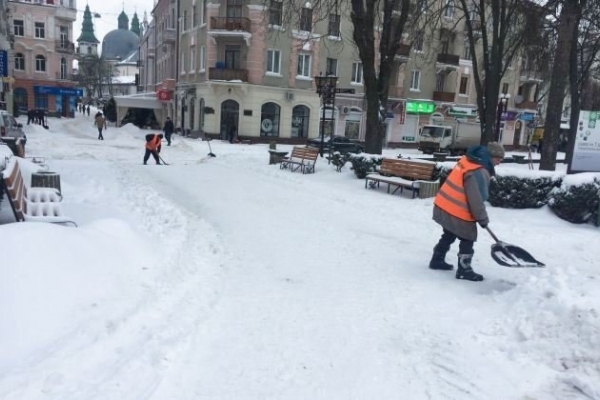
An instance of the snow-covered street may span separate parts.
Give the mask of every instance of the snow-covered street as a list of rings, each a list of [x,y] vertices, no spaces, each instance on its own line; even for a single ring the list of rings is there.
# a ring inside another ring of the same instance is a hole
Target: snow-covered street
[[[175,135],[173,144],[160,153],[169,166],[142,165],[145,132],[129,125],[104,131],[105,141],[99,141],[91,118],[77,113],[75,120],[49,120],[50,130],[26,125],[28,156],[44,156],[50,169],[61,174],[64,212],[78,222],[78,228],[38,223],[16,223],[6,200],[0,207],[2,254],[0,269],[0,398],[8,400],[67,399],[105,400],[292,399],[600,399],[600,252],[598,228],[563,222],[546,207],[538,210],[513,210],[488,207],[492,228],[503,240],[522,246],[548,265],[543,269],[513,269],[497,266],[488,253],[493,240],[482,230],[475,246],[474,268],[487,279],[480,283],[455,280],[454,274],[426,268],[442,229],[431,220],[433,199],[411,199],[409,194],[390,196],[383,190],[366,190],[347,165],[340,174],[322,158],[317,161],[315,174],[293,173],[268,164],[267,145],[245,145],[211,141],[216,158],[207,157],[208,143]],[[384,150],[391,157],[417,150]],[[456,264],[456,244],[446,260]]]

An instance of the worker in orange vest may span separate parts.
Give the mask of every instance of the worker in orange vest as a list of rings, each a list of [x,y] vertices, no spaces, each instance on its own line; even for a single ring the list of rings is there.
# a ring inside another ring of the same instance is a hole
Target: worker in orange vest
[[[434,200],[433,220],[442,226],[443,233],[438,243],[434,248],[429,268],[436,270],[452,270],[453,266],[445,261],[446,254],[456,239],[460,240],[456,278],[473,281],[481,281],[485,278],[473,270],[471,265],[474,252],[474,243],[477,239],[477,223],[484,228],[488,225],[489,221],[484,202],[488,199],[490,178],[495,175],[495,167],[501,162],[505,155],[504,147],[495,141],[486,146],[475,146],[468,149],[466,155],[460,159],[443,184]]]
[[[143,163],[145,166],[151,154],[155,160],[157,165],[161,165],[160,164],[159,154],[161,149],[161,142],[163,138],[163,134],[148,134],[146,136],[145,153]]]

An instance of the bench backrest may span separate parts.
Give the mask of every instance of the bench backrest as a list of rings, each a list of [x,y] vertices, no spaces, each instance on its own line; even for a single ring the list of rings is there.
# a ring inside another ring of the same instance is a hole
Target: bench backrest
[[[16,218],[19,221],[25,220],[23,215],[25,204],[25,187],[23,179],[17,160],[15,159],[15,164],[9,176],[4,178],[4,184],[8,198]]]
[[[384,158],[380,169],[380,173],[399,177],[412,180],[431,180],[435,169],[435,163],[413,161],[398,159]]]
[[[291,158],[294,159],[300,159],[315,162],[319,154],[319,150],[314,148],[306,147],[294,147],[292,151]]]

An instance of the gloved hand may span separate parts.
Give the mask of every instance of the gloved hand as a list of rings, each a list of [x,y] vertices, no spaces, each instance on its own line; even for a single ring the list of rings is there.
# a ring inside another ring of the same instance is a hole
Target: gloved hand
[[[479,221],[478,222],[481,227],[485,229],[488,225],[489,223],[489,219],[486,218],[485,220]]]

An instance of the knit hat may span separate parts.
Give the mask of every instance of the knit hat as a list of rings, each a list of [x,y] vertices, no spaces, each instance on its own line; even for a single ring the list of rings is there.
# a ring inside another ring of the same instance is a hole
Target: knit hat
[[[488,153],[489,151],[491,157],[494,158],[501,158],[501,159],[505,157],[505,151],[504,147],[500,144],[496,142],[491,142],[487,144]]]

